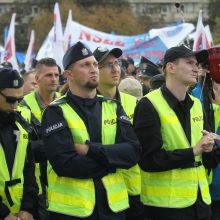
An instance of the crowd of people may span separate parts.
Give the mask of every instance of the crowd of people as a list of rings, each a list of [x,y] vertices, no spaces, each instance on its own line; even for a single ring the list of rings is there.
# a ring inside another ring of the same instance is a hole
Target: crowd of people
[[[184,45],[173,47],[167,50],[162,61],[154,63],[144,57],[140,57],[140,63],[136,66],[131,57],[123,58],[123,51],[118,48],[109,49],[98,47],[93,51],[80,41],[69,47],[63,58],[63,72],[53,58],[44,58],[34,62],[33,68],[22,75],[7,62],[1,64],[0,69],[0,220],[7,220],[160,220],[216,220],[220,218],[220,85],[212,79],[208,66],[208,50],[195,52]]]

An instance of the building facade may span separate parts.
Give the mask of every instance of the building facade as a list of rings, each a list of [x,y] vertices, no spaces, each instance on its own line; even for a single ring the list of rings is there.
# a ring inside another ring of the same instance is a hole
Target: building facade
[[[181,0],[183,1],[170,0],[164,1],[166,0],[127,0],[130,2],[131,8],[134,14],[138,14],[146,17],[151,20],[153,25],[156,26],[164,26],[162,25],[167,24],[174,23],[179,21],[190,22],[194,22],[197,20],[199,11],[200,10],[202,9],[204,13],[204,19],[208,19],[208,8],[209,0]],[[175,3],[180,3],[178,4]]]

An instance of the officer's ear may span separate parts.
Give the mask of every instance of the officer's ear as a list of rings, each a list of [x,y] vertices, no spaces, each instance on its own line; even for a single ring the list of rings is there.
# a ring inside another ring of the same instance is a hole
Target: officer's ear
[[[176,62],[169,62],[166,64],[166,68],[167,72],[171,73],[175,73]]]
[[[64,71],[64,74],[67,80],[71,80],[73,78],[73,74],[71,70],[72,69],[68,69]]]

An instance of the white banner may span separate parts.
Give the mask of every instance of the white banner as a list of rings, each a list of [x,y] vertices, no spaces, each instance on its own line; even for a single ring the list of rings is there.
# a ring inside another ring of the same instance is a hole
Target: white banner
[[[163,41],[167,48],[173,47],[179,45],[195,28],[193,24],[189,23],[182,23],[177,25],[163,28],[157,29],[151,29],[149,32],[150,38],[154,37],[159,36],[162,41]]]
[[[98,47],[102,47],[110,49],[117,47],[123,50],[129,50],[157,36],[159,36],[162,41],[167,48],[180,44],[188,35],[190,33],[194,30],[194,25],[189,23],[178,24],[174,26],[157,29],[152,29],[149,33],[145,33],[138,35],[131,36],[115,35],[106,33],[87,27],[76,22],[72,21],[71,26],[69,23],[67,28],[72,31],[68,33],[68,37],[65,37],[64,45],[71,45],[79,41],[81,41],[89,46],[92,51]],[[37,59],[47,56],[51,53],[51,41],[53,40],[53,36],[51,35],[52,29],[43,45],[38,54]]]

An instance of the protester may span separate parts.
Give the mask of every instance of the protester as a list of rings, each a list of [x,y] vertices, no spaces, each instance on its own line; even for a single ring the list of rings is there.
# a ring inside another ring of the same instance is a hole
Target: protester
[[[210,219],[211,213],[210,205],[211,201],[209,190],[204,167],[208,168],[217,166],[219,162],[219,151],[213,147],[216,140],[220,140],[219,136],[211,132],[203,130],[207,128],[207,123],[204,124],[202,106],[200,101],[187,93],[189,86],[195,84],[197,79],[198,69],[197,63],[207,59],[207,51],[202,51],[195,53],[185,46],[181,45],[167,50],[164,57],[163,68],[166,80],[166,83],[161,88],[151,92],[139,102],[135,111],[134,120],[134,128],[143,148],[139,164],[141,169],[142,184],[141,199],[145,206],[146,213],[154,220],[174,220],[178,219],[187,220],[206,220]]]
[[[0,71],[0,148],[0,165],[1,169],[0,173],[0,219],[9,220],[32,220],[34,212],[36,208],[35,201],[37,194],[37,187],[34,172],[34,162],[28,137],[29,137],[28,133],[32,130],[31,129],[27,121],[30,116],[30,111],[24,109],[16,110],[19,101],[23,95],[23,80],[17,71],[10,68],[2,68],[1,66]]]
[[[32,147],[34,151],[35,160],[36,164],[36,176],[38,184],[39,189],[38,206],[38,220],[44,220],[48,219],[48,214],[46,210],[46,162],[45,147],[42,142],[41,137],[41,122],[43,113],[46,107],[53,101],[61,95],[55,91],[58,89],[59,74],[58,67],[55,60],[51,58],[43,58],[37,62],[35,69],[36,71],[36,76],[35,76],[37,84],[38,89],[26,95],[20,104],[22,106],[26,106],[31,110],[32,114],[32,123],[35,128],[38,138],[34,141],[32,141]]]
[[[130,123],[119,102],[106,98],[96,96],[96,89],[99,79],[99,75],[98,64],[89,48],[80,42],[76,42],[65,54],[63,60],[63,64],[65,71],[65,75],[69,84],[69,90],[63,98],[59,99],[49,106],[45,111],[42,122],[43,130],[43,137],[49,162],[48,173],[48,197],[50,217],[51,220],[73,220],[77,219],[96,220],[105,220],[109,219],[116,220],[121,220],[125,219],[125,215],[124,211],[129,207],[127,191],[121,172],[118,171],[119,168],[127,169],[135,165],[139,159],[140,149],[139,143],[133,131]]]
[[[31,70],[27,72],[22,75],[23,79],[24,79],[23,92],[24,94],[22,95],[26,95],[35,90],[37,87],[36,79],[35,78],[36,72],[35,70]]]
[[[117,60],[119,60],[119,64],[121,71],[120,81],[127,77],[127,71],[128,65],[129,65],[127,60],[125,58],[119,57],[121,58]]]
[[[210,190],[212,202],[211,204],[212,210],[212,216],[211,220],[216,220],[220,219],[220,164],[218,164],[218,165],[213,171],[208,174],[210,175],[209,177],[211,180]],[[213,81],[213,88],[214,98],[213,103],[214,119],[215,131],[219,136],[220,134],[220,95],[219,90],[220,92],[220,84],[218,84]],[[220,148],[220,141],[216,141],[216,147]]]
[[[134,64],[134,60],[130,57],[127,57],[126,59],[128,63],[127,72],[127,77],[129,77],[134,78],[132,77],[136,78],[136,69]]]
[[[106,97],[114,99],[120,101],[127,115],[132,122],[133,120],[134,108],[135,108],[137,100],[136,98],[132,96],[118,91],[117,86],[119,85],[120,79],[121,69],[119,65],[119,61],[118,59],[122,54],[122,50],[118,48],[114,48],[110,50],[99,47],[92,53],[98,62],[99,72],[100,72],[98,88],[98,93]],[[136,165],[128,170],[122,170],[127,188],[129,196],[129,200],[130,208],[126,212],[126,220],[133,219],[137,219],[135,220],[143,219],[142,212],[142,206],[140,203],[140,174],[139,167]],[[121,81],[121,83],[126,80],[131,80],[136,82],[137,80],[130,78],[126,78]],[[140,96],[142,95],[142,91],[140,91],[141,87],[140,83],[138,81],[139,85],[138,91]]]
[[[200,99],[210,128],[214,132],[216,132],[219,136],[220,132],[220,128],[219,126],[220,120],[220,100],[219,87],[220,85],[215,82],[212,78],[209,70],[208,69],[208,60],[200,66],[199,71],[198,82],[195,87],[192,91],[192,95]],[[216,220],[220,218],[220,164],[215,169],[211,170],[211,169],[207,170],[207,175],[210,185],[210,192],[212,201],[211,205],[212,209],[212,215],[211,219]],[[216,147],[220,148],[220,141],[216,141]]]
[[[143,94],[143,90],[142,86],[138,80],[130,78],[126,78],[122,80],[119,85],[118,88],[120,92],[125,92],[123,93],[129,94],[137,98],[137,100],[140,100],[142,98]]]

